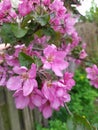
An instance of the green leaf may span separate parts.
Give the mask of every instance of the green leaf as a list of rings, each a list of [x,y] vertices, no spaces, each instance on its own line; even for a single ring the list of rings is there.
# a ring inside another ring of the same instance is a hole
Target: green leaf
[[[23,19],[21,24],[21,28],[22,26],[23,28],[27,26],[29,23],[28,22],[33,19],[33,16],[31,12],[30,14],[26,15]]]
[[[19,55],[19,61],[21,66],[27,66],[25,67],[30,68],[31,64],[34,63],[34,59],[33,61],[32,57],[29,57],[31,56],[24,54],[26,53],[20,52]]]
[[[43,32],[45,35],[54,37],[56,32],[50,27],[45,27],[47,28],[43,28]]]
[[[51,27],[44,27],[42,28],[35,32],[37,33],[34,33],[40,37],[44,36],[42,35],[50,36],[52,38],[48,41],[51,43],[56,44],[54,45],[58,46],[62,43],[60,42],[61,38],[61,34],[59,32],[55,32]]]
[[[47,14],[40,16],[36,16],[35,19],[41,26],[45,26],[49,21],[50,20],[50,16]]]
[[[14,34],[16,38],[20,38],[24,37],[28,30],[27,28],[22,28],[20,27],[16,24],[12,24],[11,27],[12,31]]]
[[[39,37],[42,37],[43,35],[44,34],[42,29],[40,29],[34,33]]]
[[[11,43],[9,44],[14,43],[16,42],[16,39],[12,31],[11,24],[7,23],[4,23],[1,27],[0,34],[1,38],[2,38],[4,43]]]
[[[43,31],[44,35],[51,36],[50,42],[54,43],[56,46],[59,46],[61,42],[60,43],[61,37],[61,33],[59,32],[54,31],[51,27],[45,27],[47,28],[43,28]]]
[[[38,57],[34,56],[33,59],[38,68],[42,66],[41,58],[40,60]]]

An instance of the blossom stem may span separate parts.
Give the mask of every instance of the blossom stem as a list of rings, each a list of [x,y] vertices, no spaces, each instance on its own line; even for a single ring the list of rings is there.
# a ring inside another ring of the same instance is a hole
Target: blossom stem
[[[35,47],[34,47],[31,49],[39,51],[43,51],[43,49]]]
[[[64,106],[66,109],[66,110],[71,117],[73,115],[71,111],[69,109],[66,103],[65,102]]]

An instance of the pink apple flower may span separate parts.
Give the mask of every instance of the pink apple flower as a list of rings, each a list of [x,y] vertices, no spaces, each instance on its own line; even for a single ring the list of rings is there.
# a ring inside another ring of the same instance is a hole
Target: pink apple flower
[[[93,67],[88,67],[86,68],[87,76],[88,79],[92,80],[96,79],[96,78],[98,74],[98,67],[95,65],[91,66]]]
[[[71,14],[66,14],[64,19],[64,23],[65,29],[64,29],[67,34],[70,35],[74,33],[75,31],[74,25],[75,23],[75,19],[74,19],[69,15]]]
[[[82,51],[81,50],[79,58],[82,59],[86,58],[87,56],[87,54],[83,48]]]
[[[0,66],[0,86],[2,86],[6,85],[6,76],[7,78],[6,69],[4,67]]]
[[[50,5],[49,7],[52,12],[55,12],[56,15],[60,17],[61,15],[61,17],[64,16],[64,15],[66,12],[67,11],[65,7],[64,6],[64,2],[63,2],[60,0],[54,0]]]
[[[66,87],[66,90],[70,91],[71,90],[74,85],[75,87],[75,81],[71,78],[73,78],[73,74],[68,72],[65,72],[64,75],[63,79],[64,79],[63,83]]]
[[[62,71],[68,67],[68,62],[64,60],[66,53],[63,51],[58,51],[55,45],[48,45],[48,47],[44,49],[44,53],[43,51],[45,57],[43,58],[42,56],[43,68],[46,69],[52,69],[52,70],[56,75],[61,77],[62,75],[63,77]]]
[[[33,54],[32,48],[32,44],[30,44],[27,48],[24,44],[20,45],[16,44],[18,45],[14,46],[14,48],[15,50],[13,55],[9,55],[7,54],[4,56],[6,61],[9,66],[19,66],[19,58],[18,60],[19,56],[19,53],[22,52],[28,55],[32,56]]]
[[[33,64],[32,63],[31,68],[29,71],[27,68],[23,66],[19,67],[17,66],[13,68],[14,73],[18,75],[19,76],[14,76],[10,77],[8,81],[7,82],[7,88],[10,90],[17,90],[21,88],[23,89],[23,95],[26,96],[30,94],[31,92],[32,94],[33,89],[37,87],[37,81],[35,80],[36,76],[36,66],[37,65]]]
[[[19,66],[19,61],[17,57],[16,58],[14,54],[12,55],[10,55],[6,54],[5,56],[5,60],[7,64],[8,65],[12,67],[15,66]]]
[[[36,107],[40,107],[42,104],[42,94],[40,90],[36,89],[34,89],[30,95],[24,96],[23,91],[24,90],[20,89],[16,91],[13,96],[15,100],[15,104],[17,109],[22,109],[28,106],[30,109],[34,109]]]
[[[45,6],[49,6],[50,2],[50,0],[42,0],[42,1]]]
[[[17,109],[22,109],[28,106],[29,102],[29,98],[30,97],[26,96],[23,95],[23,91],[24,90],[20,89],[16,91],[13,96],[15,100],[15,104]]]
[[[96,79],[90,81],[90,84],[94,86],[96,88],[98,88],[98,77],[96,77]],[[98,76],[98,75],[97,74],[97,76]]]
[[[90,80],[90,84],[94,86],[96,88],[98,88],[98,67],[95,65],[91,66],[93,67],[87,67],[86,70],[87,74],[87,78]]]
[[[44,99],[44,103],[39,109],[42,113],[45,119],[46,118],[47,119],[52,116],[53,109],[51,107],[49,101],[45,100]]]
[[[66,85],[63,84],[63,83],[55,81],[55,82],[46,81],[43,85],[42,90],[42,92],[44,96],[43,102],[41,106],[39,108],[41,112],[42,112],[44,117],[47,118],[48,118],[52,115],[52,111],[55,110],[59,110],[60,106],[64,106],[65,101],[66,102],[69,102],[70,100],[70,94],[69,96],[68,91]]]
[[[0,2],[0,20],[4,18],[11,8],[11,4],[10,0],[2,0],[4,1]]]
[[[33,9],[32,3],[33,4],[32,0],[27,1],[29,0],[22,0],[18,7],[19,14],[22,16],[27,16],[25,15],[29,14]]]

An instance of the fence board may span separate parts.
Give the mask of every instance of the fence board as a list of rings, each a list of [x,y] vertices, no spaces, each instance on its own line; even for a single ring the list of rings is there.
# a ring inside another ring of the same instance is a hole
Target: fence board
[[[98,26],[94,23],[85,22],[81,22],[76,24],[76,29],[81,37],[82,38],[82,42],[83,40],[87,45],[87,51],[88,53],[91,57],[98,56]]]
[[[4,124],[1,111],[1,107],[0,110],[0,130],[6,130],[4,128]]]
[[[34,117],[34,111],[30,110],[30,117],[32,126],[32,130],[36,130],[36,127]]]
[[[11,125],[11,129],[14,130],[21,130],[19,119],[18,111],[17,111],[13,102],[12,95],[10,92],[6,91],[7,100],[9,109],[9,113]]]
[[[10,123],[9,112],[7,104],[5,95],[5,91],[4,88],[0,88],[0,130],[11,130]]]
[[[26,107],[23,111],[24,122],[25,126],[25,130],[32,130],[32,124],[30,118],[29,109],[27,108]]]
[[[42,115],[41,114],[37,109],[35,110],[30,110],[27,108],[26,108],[23,110],[17,110],[15,107],[15,106],[11,92],[7,92],[9,91],[5,89],[7,88],[0,87],[0,130],[36,130],[36,125],[39,124],[43,124],[41,125],[46,126],[47,124],[47,120],[43,119]]]

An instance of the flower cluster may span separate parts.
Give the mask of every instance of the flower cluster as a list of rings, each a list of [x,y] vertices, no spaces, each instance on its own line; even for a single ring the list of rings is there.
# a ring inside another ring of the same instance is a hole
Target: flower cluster
[[[94,86],[96,88],[98,88],[98,67],[95,65],[91,66],[93,67],[87,67],[86,70],[87,74],[87,78],[90,79],[90,84]]]
[[[85,49],[81,43],[81,39],[78,35],[74,27],[75,21],[67,11],[66,7],[64,5],[63,1],[59,0],[18,0],[16,4],[14,0],[4,0],[0,2],[0,12],[1,10],[0,17],[1,30],[0,34],[5,43],[10,43],[9,48],[4,51],[5,52],[0,53],[0,86],[6,86],[10,91],[14,91],[13,96],[15,100],[16,108],[22,109],[28,106],[30,109],[34,109],[36,107],[43,113],[44,118],[49,118],[52,114],[52,110],[57,110],[66,103],[70,101],[70,96],[69,92],[75,84],[75,82],[73,79],[73,74],[69,71],[69,67],[70,63],[76,59],[84,59],[87,55]]]

